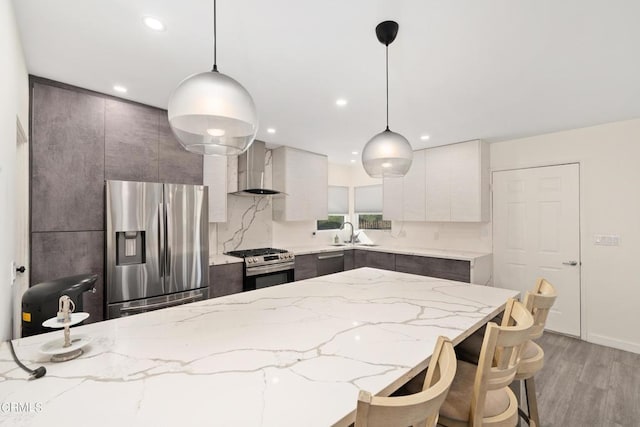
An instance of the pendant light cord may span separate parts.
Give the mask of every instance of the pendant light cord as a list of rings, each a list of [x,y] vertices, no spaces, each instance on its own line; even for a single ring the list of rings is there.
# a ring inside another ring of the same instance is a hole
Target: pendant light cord
[[[387,44],[385,49],[386,69],[386,130],[389,131],[389,82],[388,61],[388,44]]]
[[[212,72],[218,72],[217,65],[217,53],[216,48],[217,43],[216,22],[216,0],[214,0],[213,27],[214,36],[213,49],[213,58],[214,60]]]

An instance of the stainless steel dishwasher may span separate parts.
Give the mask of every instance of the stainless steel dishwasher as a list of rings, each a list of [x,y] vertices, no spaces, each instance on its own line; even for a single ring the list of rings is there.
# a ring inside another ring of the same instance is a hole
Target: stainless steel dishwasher
[[[344,271],[344,252],[340,251],[341,252],[334,252],[324,253],[318,254],[317,261],[317,272],[318,276],[330,274]]]

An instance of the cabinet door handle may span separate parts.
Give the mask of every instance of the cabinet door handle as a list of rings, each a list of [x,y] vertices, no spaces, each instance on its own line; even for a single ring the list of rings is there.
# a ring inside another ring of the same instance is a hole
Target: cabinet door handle
[[[318,260],[322,260],[335,258],[344,257],[344,254],[333,254],[335,255],[318,256]]]
[[[579,262],[571,260],[573,261],[566,261],[561,264],[565,265],[574,266],[578,265],[578,263]]]

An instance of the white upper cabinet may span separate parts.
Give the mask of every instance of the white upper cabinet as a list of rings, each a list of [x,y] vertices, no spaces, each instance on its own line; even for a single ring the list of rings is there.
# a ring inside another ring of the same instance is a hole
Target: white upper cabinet
[[[436,222],[483,222],[489,220],[489,148],[487,143],[480,140],[466,142],[433,148],[426,150],[426,220]]]
[[[208,186],[209,210],[209,222],[226,222],[227,218],[227,156],[203,156],[203,184]]]
[[[425,150],[414,151],[412,163],[408,172],[404,177],[398,178],[384,178],[383,183],[383,217],[387,220],[418,221],[425,221],[426,179],[425,163],[426,159],[425,154]]]
[[[326,219],[328,215],[328,165],[327,156],[283,146],[273,150],[273,187],[287,194],[283,196],[277,196],[273,198],[273,219],[277,221],[296,221]]]

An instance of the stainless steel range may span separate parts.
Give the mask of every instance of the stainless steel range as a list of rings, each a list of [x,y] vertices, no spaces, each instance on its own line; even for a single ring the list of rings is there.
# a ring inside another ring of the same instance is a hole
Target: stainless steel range
[[[287,250],[268,248],[231,251],[225,254],[232,256],[239,257],[244,259],[244,274],[243,291],[248,291],[276,285],[294,281],[294,273],[295,255]]]

